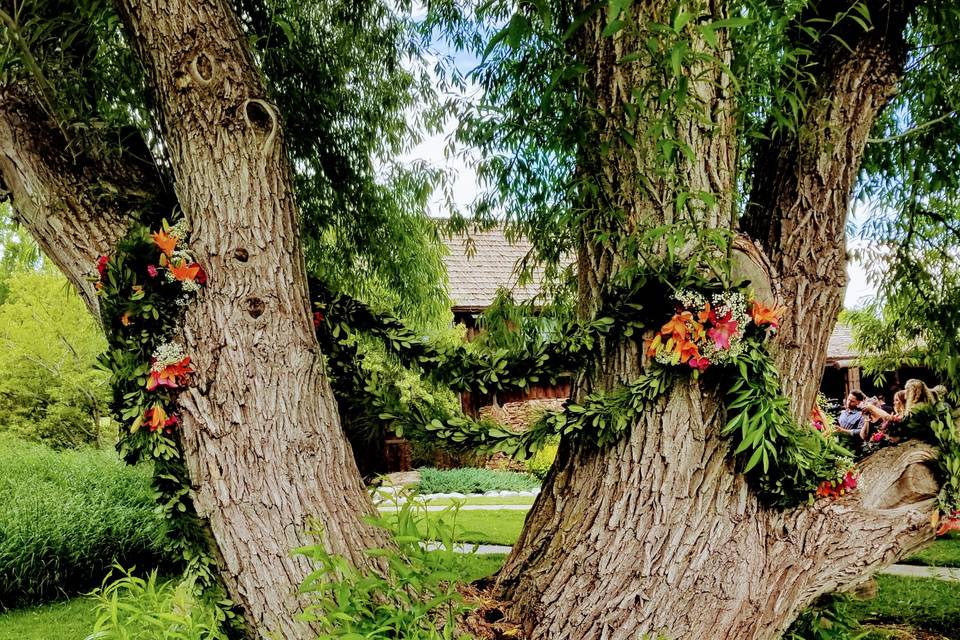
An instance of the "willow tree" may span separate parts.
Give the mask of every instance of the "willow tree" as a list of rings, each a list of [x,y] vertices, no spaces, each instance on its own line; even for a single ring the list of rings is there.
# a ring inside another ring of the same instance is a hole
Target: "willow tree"
[[[311,319],[300,217],[320,200],[357,213],[353,163],[372,154],[379,129],[362,126],[364,111],[314,130],[295,117],[396,98],[397,94],[331,82],[326,102],[303,64],[303,32],[313,52],[336,33],[310,22],[327,5],[211,0],[121,0],[114,6],[92,1],[71,14],[59,2],[8,3],[3,13],[6,67],[0,105],[0,174],[20,221],[98,312],[98,298],[86,276],[100,255],[112,255],[130,223],[183,211],[192,252],[208,274],[205,289],[187,309],[181,336],[196,372],[179,397],[179,435],[196,513],[209,524],[223,581],[257,633],[308,639],[310,630],[294,620],[305,563],[287,552],[304,541],[313,517],[322,523],[328,548],[364,566],[363,549],[386,542],[357,518],[372,511],[344,438]],[[768,408],[801,424],[807,420],[845,284],[844,230],[850,198],[873,123],[897,91],[911,41],[952,48],[938,30],[953,9],[934,2],[799,3],[788,11],[758,3],[608,3],[483,3],[492,24],[508,24],[487,43],[452,3],[435,6],[433,16],[455,43],[478,43],[489,55],[477,73],[486,90],[478,119],[466,114],[461,140],[483,143],[489,155],[483,172],[499,187],[480,213],[498,205],[533,238],[547,262],[575,250],[579,314],[588,321],[607,309],[617,293],[643,277],[662,280],[680,263],[688,279],[722,282],[748,272],[758,295],[787,304],[773,358],[787,399]],[[858,580],[931,539],[929,520],[938,488],[929,447],[913,443],[883,451],[862,465],[861,490],[840,500],[785,509],[762,496],[790,482],[775,446],[755,449],[785,474],[759,491],[722,433],[728,418],[721,379],[685,377],[658,389],[609,441],[567,436],[517,547],[496,581],[499,592],[536,638],[626,638],[654,632],[674,637],[773,638],[817,595]],[[643,347],[655,326],[646,331],[605,333],[576,383],[574,404],[617,394],[655,368]],[[390,22],[391,12],[352,14],[346,2],[332,16],[353,26],[357,38]],[[355,230],[365,254],[357,266],[376,265],[397,253],[360,224]],[[661,298],[621,301],[620,315],[669,311],[674,301]],[[365,67],[373,79],[398,71],[386,62]],[[338,143],[313,146],[313,137],[334,130]],[[367,145],[348,149],[352,133]]]
[[[587,318],[601,309],[611,293],[670,252],[665,237],[682,229],[672,259],[704,262],[719,234],[731,269],[785,304],[785,318],[773,350],[783,392],[798,420],[810,415],[824,366],[827,342],[841,307],[847,279],[845,230],[854,189],[885,196],[883,216],[905,221],[881,226],[874,239],[885,244],[902,241],[912,210],[936,208],[941,236],[951,237],[953,180],[949,155],[957,149],[955,79],[959,67],[950,24],[956,25],[957,9],[940,2],[671,3],[615,1],[562,6],[544,2],[515,11],[508,3],[485,3],[471,17],[442,2],[434,17],[454,43],[484,56],[474,76],[485,90],[482,105],[465,107],[458,140],[486,148],[479,172],[494,186],[478,203],[481,210],[499,208],[514,226],[530,235],[541,258],[555,262],[575,251],[579,308]],[[931,539],[930,514],[937,488],[928,451],[917,444],[884,451],[865,460],[856,497],[787,509],[770,508],[729,460],[728,444],[720,435],[729,416],[717,384],[681,382],[633,421],[619,443],[599,449],[567,437],[517,545],[497,579],[497,589],[535,638],[631,638],[654,632],[673,637],[774,638],[814,596],[866,579],[873,571]],[[576,382],[574,400],[621,388],[650,370],[641,340],[608,340]],[[642,298],[641,308],[659,303]]]

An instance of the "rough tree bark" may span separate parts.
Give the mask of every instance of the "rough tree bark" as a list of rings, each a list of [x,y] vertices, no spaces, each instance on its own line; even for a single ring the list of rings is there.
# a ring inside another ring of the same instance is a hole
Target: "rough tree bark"
[[[899,0],[891,2],[877,1],[866,3],[875,21],[868,32],[851,19],[836,25],[833,36],[816,43],[799,42],[814,49],[819,62],[806,116],[796,132],[782,132],[763,145],[756,158],[752,193],[743,222],[743,230],[761,243],[779,274],[788,317],[805,321],[787,323],[779,335],[776,361],[794,412],[801,416],[813,406],[826,358],[826,345],[842,306],[847,279],[846,224],[851,195],[871,125],[895,92],[908,52],[902,35],[910,12],[916,3]],[[832,3],[813,3],[804,18],[832,19]]]
[[[928,463],[933,453],[917,444],[885,451],[865,463],[859,493],[784,513],[763,507],[731,464],[727,443],[718,436],[726,417],[717,390],[691,382],[678,385],[637,421],[623,440],[603,451],[564,440],[556,462],[526,522],[521,538],[497,579],[497,588],[532,638],[584,640],[653,637],[765,640],[777,637],[802,608],[820,594],[866,579],[873,571],[932,539],[928,518],[938,486]],[[809,118],[830,129],[800,162],[796,144],[782,151],[782,161],[768,167],[787,174],[772,178],[774,199],[781,207],[767,209],[776,242],[759,238],[781,280],[773,283],[791,303],[785,317],[786,347],[777,358],[785,372],[786,386],[801,419],[810,414],[809,390],[819,383],[825,346],[841,301],[844,279],[843,231],[849,196],[867,131],[898,77],[897,36],[856,39],[847,57],[830,49]],[[682,119],[675,135],[694,150],[668,173],[656,169],[645,128],[665,116],[655,99],[641,104],[631,146],[619,130],[633,126],[621,115],[632,88],[647,83],[652,64],[617,64],[619,57],[645,48],[630,27],[651,22],[669,23],[669,7],[651,2],[633,4],[632,23],[613,39],[601,36],[606,16],[596,16],[588,25],[579,53],[587,66],[587,106],[599,114],[591,129],[597,140],[580,151],[579,175],[596,177],[585,204],[588,211],[624,211],[627,230],[676,223],[675,190],[734,193],[730,81],[718,71],[700,67],[690,72],[690,91],[708,117]],[[598,357],[592,374],[578,380],[575,396],[599,389],[610,389],[636,378],[645,368],[641,345],[636,343],[610,343]],[[608,244],[596,244],[586,231],[579,259],[581,310],[590,311],[625,257]],[[704,227],[735,229],[727,203],[688,211]],[[710,20],[724,17],[724,2],[710,2],[706,11]],[[823,252],[838,275],[824,273],[815,262]],[[599,214],[585,227],[605,229]],[[706,46],[690,31],[693,49]]]
[[[295,621],[303,604],[295,593],[311,567],[304,558],[291,556],[292,549],[310,542],[309,532],[319,525],[327,548],[361,566],[370,562],[363,550],[386,545],[386,535],[359,522],[362,515],[374,514],[343,432],[313,330],[289,166],[276,110],[268,101],[246,41],[229,4],[220,0],[126,1],[118,3],[131,43],[144,64],[161,116],[163,141],[171,159],[177,200],[191,229],[191,249],[208,273],[208,284],[188,311],[182,338],[197,370],[191,386],[179,399],[183,416],[181,439],[191,478],[193,505],[208,521],[217,544],[223,580],[257,636],[305,639],[315,637],[306,624]],[[96,300],[86,277],[100,254],[109,254],[137,208],[136,195],[158,192],[158,180],[130,157],[109,163],[66,153],[56,130],[29,96],[4,94],[0,109],[0,175],[11,194],[15,213],[96,310]],[[120,184],[119,196],[106,188]]]
[[[119,156],[97,157],[89,151],[75,150],[78,155],[69,152],[61,131],[45,114],[40,104],[23,84],[11,84],[0,88],[0,184],[13,203],[16,218],[31,234],[43,250],[78,290],[91,312],[99,318],[99,306],[92,283],[84,277],[92,272],[97,257],[108,252],[123,234],[134,210],[144,206],[153,207],[165,190],[154,165],[143,159],[150,155],[126,152]]]

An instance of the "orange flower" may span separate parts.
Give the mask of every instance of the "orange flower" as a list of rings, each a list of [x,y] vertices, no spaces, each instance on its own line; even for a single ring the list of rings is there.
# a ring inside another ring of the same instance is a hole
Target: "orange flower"
[[[660,350],[663,346],[663,341],[662,336],[658,334],[649,342],[648,348],[646,353],[648,357],[655,357]]]
[[[120,319],[121,324],[124,326],[129,326],[130,322],[130,319],[128,311],[127,313],[124,313]]]
[[[175,249],[179,239],[175,236],[170,236],[163,230],[151,234],[155,244],[162,252],[166,256],[170,257]]]
[[[159,386],[163,386],[169,388],[176,388],[185,383],[186,379],[193,371],[190,365],[190,358],[188,356],[179,362],[168,365],[159,371],[151,370],[146,386],[148,391],[153,391]]]
[[[951,516],[941,521],[940,525],[936,532],[936,536],[942,536],[952,531],[960,531],[960,513],[954,512]]]
[[[675,314],[671,320],[662,327],[660,333],[665,336],[671,336],[677,341],[681,341],[686,339],[688,332],[687,322],[692,321],[693,317],[690,312],[685,311]]]
[[[758,326],[769,325],[774,328],[778,328],[781,316],[785,310],[783,306],[775,308],[766,306],[761,303],[754,301],[752,305],[751,316],[753,320]]]
[[[153,408],[147,410],[144,415],[144,423],[149,427],[151,431],[157,431],[161,429],[167,421],[168,417],[165,411],[161,405],[154,405]]]
[[[187,264],[181,260],[179,263],[170,265],[169,270],[178,281],[192,281],[196,280],[200,272],[200,267],[197,263]]]
[[[693,358],[699,358],[700,354],[697,345],[690,341],[681,341],[677,342],[675,351],[680,355],[680,363],[686,363]]]

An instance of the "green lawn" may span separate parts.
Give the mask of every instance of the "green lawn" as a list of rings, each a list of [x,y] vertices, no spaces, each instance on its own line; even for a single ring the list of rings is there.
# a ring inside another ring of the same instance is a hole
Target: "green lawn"
[[[953,534],[951,536],[937,541],[931,546],[908,559],[903,562],[908,564],[943,567],[960,567],[960,536]]]
[[[435,521],[444,521],[448,524],[453,525],[459,533],[458,539],[463,542],[509,545],[513,545],[519,537],[527,512],[523,511],[492,510],[482,511],[461,511],[456,514],[430,513],[429,517]]]
[[[436,499],[426,502],[427,505],[446,506],[456,503],[471,505],[532,505],[536,497],[526,496],[489,497],[485,496],[468,499]]]
[[[0,640],[81,640],[87,636],[93,627],[95,617],[92,602],[84,598],[76,599],[0,614]]]
[[[928,632],[941,633],[948,638],[957,638],[957,631],[960,627],[960,583],[932,579],[877,575],[879,591],[876,598],[867,601],[851,602],[850,612],[863,624],[874,623],[904,625]],[[874,634],[873,638],[877,639],[896,636]]]

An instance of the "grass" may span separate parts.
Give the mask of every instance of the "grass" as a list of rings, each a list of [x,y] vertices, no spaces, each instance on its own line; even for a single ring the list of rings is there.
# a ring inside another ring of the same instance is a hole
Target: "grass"
[[[94,604],[92,600],[85,598],[77,598],[72,600],[44,605],[0,614],[0,640],[81,640],[87,636],[93,627],[95,619]]]
[[[460,511],[455,517],[451,514],[435,513],[430,513],[429,517],[435,521],[444,521],[448,524],[456,527],[458,541],[487,544],[513,545],[519,537],[527,513],[523,511],[498,511],[488,510],[486,511]]]
[[[0,640],[82,640],[92,631],[96,617],[94,609],[96,602],[90,598],[82,597],[71,600],[0,614]],[[464,582],[472,582],[491,575],[501,567],[506,557],[502,554],[481,555],[477,554],[464,554],[457,558],[455,569]]]
[[[439,469],[427,467],[418,470],[420,474],[420,482],[418,486],[418,492],[423,494],[432,493],[484,493],[490,491],[526,491],[541,485],[538,479],[530,474],[477,468]]]
[[[934,544],[904,561],[905,564],[909,564],[940,567],[960,567],[960,535],[952,534],[950,536],[936,541]]]
[[[933,579],[878,575],[878,596],[872,600],[851,602],[849,610],[862,624],[875,623],[904,625],[928,632],[941,633],[949,638],[955,638],[960,625],[960,583]]]
[[[167,528],[164,518],[156,513],[149,469],[127,466],[113,451],[89,450],[54,451],[48,447],[0,437],[0,610],[38,603],[84,592],[98,586],[115,561],[127,566],[153,567],[163,562]]]

